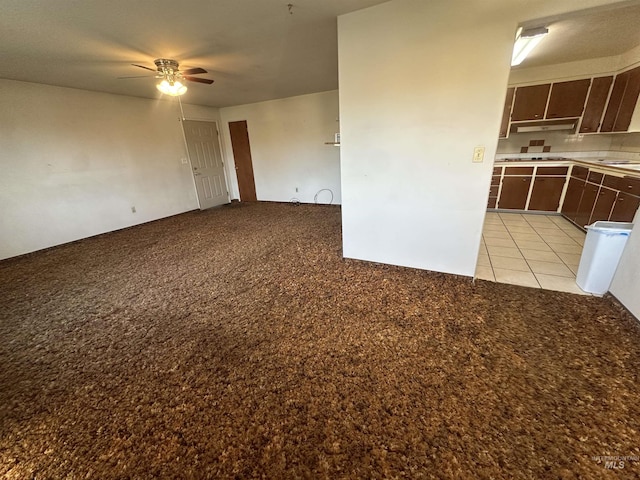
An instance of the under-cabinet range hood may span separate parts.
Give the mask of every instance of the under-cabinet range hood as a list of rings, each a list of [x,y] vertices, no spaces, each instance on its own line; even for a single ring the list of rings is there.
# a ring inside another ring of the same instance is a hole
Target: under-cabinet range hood
[[[568,119],[564,120],[539,121],[512,123],[511,128],[511,133],[543,132],[550,131],[568,131],[571,133],[575,132],[578,123],[578,119]]]

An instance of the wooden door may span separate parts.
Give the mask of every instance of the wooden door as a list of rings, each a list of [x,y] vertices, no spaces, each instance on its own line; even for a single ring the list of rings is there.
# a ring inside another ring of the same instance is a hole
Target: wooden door
[[[229,199],[223,163],[218,138],[216,122],[209,122],[185,120],[182,124],[198,200],[200,210],[228,203]]]
[[[575,223],[582,227],[586,226],[589,222],[594,205],[598,194],[599,186],[591,183],[586,183],[578,209],[576,215]]]
[[[547,119],[570,117],[579,117],[583,111],[588,90],[591,83],[591,79],[584,79],[580,80],[553,83],[546,115]]]
[[[569,180],[562,207],[562,213],[568,218],[573,221],[576,221],[577,216],[580,203],[582,197],[586,182],[583,180],[571,177]]]
[[[532,177],[531,176],[517,177],[508,177],[504,176],[502,183],[502,188],[498,204],[498,208],[503,209],[509,209],[524,210],[525,208]]]
[[[508,88],[504,106],[502,119],[499,136],[501,138],[506,138],[508,134],[509,122],[511,110],[512,105],[515,91],[515,87],[510,87],[512,88]]]
[[[618,114],[624,95],[629,78],[629,72],[624,72],[616,76],[607,107],[600,130],[602,132],[609,132],[613,131]]]
[[[585,110],[580,128],[580,133],[584,133],[597,132],[600,125],[600,121],[602,117],[611,85],[613,81],[613,76],[602,77],[594,78],[591,87]]]
[[[555,212],[559,209],[560,199],[566,178],[562,177],[540,177],[536,176],[534,182],[530,200],[528,206],[528,210],[533,210]]]
[[[601,187],[598,193],[589,223],[590,224],[597,221],[608,221],[612,211],[616,198],[618,192],[609,188]]]
[[[511,121],[537,120],[543,118],[551,84],[543,84],[524,87],[517,87],[515,95],[515,99],[511,117]]]
[[[249,138],[247,125],[247,121],[236,121],[234,122],[229,122],[229,126],[232,146],[239,189],[240,200],[249,202],[257,200]]]
[[[640,197],[630,195],[624,192],[620,192],[614,205],[610,219],[611,221],[626,222],[632,222],[637,211],[640,206]]]
[[[616,118],[613,129],[613,131],[620,132],[628,130],[640,93],[640,67],[630,70],[626,87]]]

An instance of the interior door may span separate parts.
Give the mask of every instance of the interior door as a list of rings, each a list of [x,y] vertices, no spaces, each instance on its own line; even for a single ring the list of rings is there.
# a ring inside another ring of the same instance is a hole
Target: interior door
[[[211,122],[184,120],[182,123],[190,162],[193,174],[199,205],[201,210],[215,206],[229,203],[229,199],[218,137],[216,122]]]
[[[249,141],[248,130],[246,121],[236,121],[234,122],[229,122],[230,135],[234,157],[240,197],[240,201],[257,201],[250,145]]]

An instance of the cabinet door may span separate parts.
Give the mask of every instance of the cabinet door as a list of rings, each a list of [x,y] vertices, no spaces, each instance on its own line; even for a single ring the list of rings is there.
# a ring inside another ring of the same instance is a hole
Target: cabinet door
[[[590,183],[586,183],[579,206],[576,213],[575,223],[582,227],[588,224],[591,217],[591,213],[598,195],[599,186]]]
[[[617,116],[621,105],[628,81],[630,75],[629,72],[624,72],[616,76],[605,114],[600,129],[601,132],[609,132],[613,131]]]
[[[560,199],[566,178],[562,177],[540,177],[536,176],[533,185],[531,196],[527,210],[535,210],[553,212],[557,211],[560,203]]]
[[[569,182],[562,207],[562,213],[568,218],[573,221],[576,221],[577,216],[580,203],[583,193],[586,184],[584,180],[578,179],[571,177]]]
[[[599,190],[589,223],[590,224],[597,221],[608,221],[618,193],[617,191],[603,187]]]
[[[545,118],[550,119],[568,117],[578,117],[582,115],[588,90],[591,83],[591,79],[584,79],[580,80],[553,83]]]
[[[610,219],[611,221],[626,222],[632,222],[637,211],[640,206],[640,197],[630,195],[624,192],[620,192],[616,200]]]
[[[580,133],[584,133],[597,132],[598,130],[610,88],[613,81],[613,75],[604,77],[594,78],[592,83],[591,88],[585,109],[580,129]]]
[[[543,84],[524,87],[517,87],[515,95],[515,99],[511,117],[511,121],[534,120],[543,119],[550,88],[551,84]]]
[[[640,67],[630,70],[626,87],[618,112],[614,125],[613,131],[620,132],[628,130],[640,92]]]
[[[509,209],[524,210],[525,208],[532,177],[527,175],[526,177],[504,177],[502,183],[502,188],[498,204],[498,208],[503,209]]]
[[[508,89],[504,107],[499,137],[502,138],[506,138],[508,133],[509,121],[513,100],[515,89],[516,88],[512,87]]]

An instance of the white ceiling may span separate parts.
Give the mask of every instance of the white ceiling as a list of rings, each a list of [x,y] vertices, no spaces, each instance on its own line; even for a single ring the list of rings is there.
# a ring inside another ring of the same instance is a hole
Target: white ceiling
[[[154,67],[153,59],[170,58],[179,60],[181,68],[201,67],[211,72],[200,76],[215,79],[214,85],[188,83],[189,89],[184,100],[188,103],[215,106],[236,105],[315,92],[337,89],[337,16],[346,13],[382,3],[387,0],[31,0],[2,0],[0,7],[0,77],[18,80],[150,98],[159,97],[152,71],[150,78],[132,79],[116,79],[121,76],[144,75],[145,71],[130,65],[136,63]],[[294,4],[290,13],[288,3]]]
[[[329,90],[338,88],[336,16],[382,3],[387,0],[34,0],[2,0],[0,15],[0,78],[4,78],[150,98],[159,98],[152,72],[150,78],[120,79],[116,77],[146,74],[143,70],[130,65],[136,63],[153,67],[154,58],[173,58],[180,62],[181,68],[202,67],[211,73],[200,76],[215,79],[213,86],[190,83],[184,101],[188,103],[222,107]],[[606,10],[598,9],[587,14],[548,19],[551,33],[523,64],[521,68],[619,54],[640,43],[640,2],[633,2],[634,6]]]
[[[621,54],[640,44],[640,2],[625,2],[622,6],[598,8],[556,17],[527,22],[524,26],[529,27],[545,26],[549,27],[549,33],[544,39],[520,66],[513,68],[527,68],[616,55]]]

